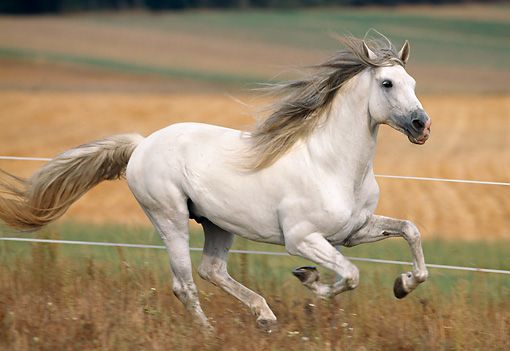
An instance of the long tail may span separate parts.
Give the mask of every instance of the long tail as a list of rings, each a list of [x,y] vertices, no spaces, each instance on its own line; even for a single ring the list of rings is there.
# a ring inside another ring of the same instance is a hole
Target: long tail
[[[21,179],[2,170],[0,176],[0,219],[11,227],[22,230],[36,230],[62,216],[71,205],[89,190],[102,181],[121,178],[124,174],[128,162],[136,146],[143,140],[142,136],[135,134],[126,134],[113,136],[68,150],[50,161],[28,179]]]

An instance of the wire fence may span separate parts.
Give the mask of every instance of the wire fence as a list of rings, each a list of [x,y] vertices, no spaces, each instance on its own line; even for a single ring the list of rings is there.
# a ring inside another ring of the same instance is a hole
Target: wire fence
[[[0,241],[23,242],[38,243],[61,244],[98,246],[107,247],[122,247],[131,248],[154,249],[165,249],[165,246],[159,245],[135,244],[122,243],[102,242],[77,241],[71,240],[38,239],[34,238],[26,238],[2,237]],[[510,270],[502,270],[486,268],[471,267],[436,264],[426,264],[427,267],[434,268],[452,270],[488,273],[505,274],[510,275]],[[345,257],[353,261],[399,265],[412,265],[411,262],[369,258],[355,257]],[[230,253],[241,254],[248,254],[291,257],[288,253],[282,252],[261,251],[253,250],[236,250],[234,249],[229,251]],[[190,251],[202,251],[202,248],[190,248]]]
[[[80,245],[114,247],[139,248],[152,249],[165,249],[165,247],[160,245],[133,244],[123,243],[99,242],[61,240],[6,237],[0,237],[1,242],[2,241],[42,243]],[[375,176],[380,178],[412,180],[457,183],[485,185],[506,186],[510,186],[510,182],[502,182],[474,180],[443,178],[388,175],[376,174]],[[427,267],[432,268],[477,272],[503,274],[510,275],[510,270],[500,270],[496,269],[435,264],[427,264]],[[353,257],[346,257],[349,259],[355,261],[399,265],[413,265],[410,262],[380,259]],[[242,254],[250,254],[280,256],[289,256],[289,254],[282,252],[259,251],[245,250],[230,250],[231,253]],[[52,158],[39,157],[0,156],[0,160],[33,161],[50,161]],[[190,248],[191,251],[202,251],[202,248]]]
[[[446,178],[430,177],[426,177],[406,176],[394,175],[376,174],[375,176],[379,178],[395,179],[412,180],[427,181],[442,182],[459,183],[470,184],[489,185],[506,186],[510,186],[510,182],[485,181],[477,180],[456,179]],[[0,156],[0,160],[30,161],[39,161],[44,162],[52,160],[51,158],[43,157],[29,157],[7,156]]]

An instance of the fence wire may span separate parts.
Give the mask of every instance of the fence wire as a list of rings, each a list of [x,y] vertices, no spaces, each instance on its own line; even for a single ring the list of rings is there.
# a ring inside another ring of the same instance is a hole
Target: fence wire
[[[0,241],[22,242],[39,243],[61,244],[80,245],[111,247],[141,248],[146,249],[165,249],[165,246],[159,245],[135,244],[122,243],[102,242],[77,241],[71,240],[64,240],[42,239],[28,238],[2,237]],[[440,264],[426,264],[427,267],[434,268],[452,270],[488,273],[505,274],[510,275],[510,270],[500,270],[496,269],[472,267],[445,265]],[[369,258],[355,257],[346,257],[348,260],[375,263],[399,265],[412,265],[411,262]],[[290,257],[289,253],[282,252],[278,252],[251,250],[234,250],[229,251],[230,253],[241,254],[270,255],[268,256],[285,256]],[[202,248],[190,248],[190,251],[202,251]]]
[[[427,177],[406,176],[394,175],[376,174],[375,176],[379,178],[411,180],[426,181],[442,182],[459,183],[470,184],[487,185],[506,186],[510,186],[510,182],[483,181],[479,180],[453,179],[449,178]],[[0,160],[6,160],[29,161],[50,161],[52,158],[40,157],[29,157],[7,156],[0,156]]]

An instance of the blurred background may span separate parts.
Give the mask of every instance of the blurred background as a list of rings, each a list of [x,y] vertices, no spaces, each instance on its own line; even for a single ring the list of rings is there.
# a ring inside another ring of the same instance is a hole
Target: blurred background
[[[11,13],[0,16],[0,155],[50,157],[72,146],[115,133],[137,131],[146,135],[177,121],[199,121],[247,129],[254,121],[253,110],[268,101],[256,100],[258,83],[273,82],[298,76],[308,66],[320,62],[340,48],[333,36],[348,34],[363,36],[372,28],[384,33],[399,48],[406,39],[411,43],[411,58],[407,68],[417,81],[417,92],[433,120],[433,136],[423,148],[409,144],[406,138],[389,128],[381,128],[375,173],[506,181],[510,172],[510,150],[506,132],[510,124],[509,99],[510,63],[510,5],[502,3],[460,2],[438,5],[438,1],[411,7],[412,1],[364,1],[325,2],[325,8],[320,1],[255,2],[247,1],[77,1],[4,1],[0,2],[0,10]],[[473,239],[510,238],[510,204],[506,190],[496,187],[380,179],[382,193],[379,213],[413,219],[423,228],[424,235]],[[103,184],[74,207],[68,217],[82,220],[148,223],[123,184]],[[40,165],[32,162],[2,161],[2,168],[27,176]],[[179,11],[151,11],[171,7],[187,7]],[[229,9],[210,9],[221,5]],[[354,3],[361,6],[337,6]]]
[[[253,111],[268,101],[253,90],[258,84],[296,77],[340,48],[334,35],[364,36],[371,28],[381,32],[398,47],[409,39],[412,53],[406,70],[417,80],[417,93],[433,121],[431,138],[423,147],[410,144],[406,137],[388,127],[381,127],[375,164],[377,174],[467,179],[510,182],[510,7],[507,1],[289,0],[0,0],[0,156],[51,157],[76,145],[117,133],[138,132],[146,135],[175,122],[198,121],[248,130],[255,120]],[[9,349],[61,349],[79,346],[84,349],[164,349],[164,345],[199,347],[202,341],[179,319],[186,315],[169,290],[165,252],[155,252],[4,243],[0,245],[1,266],[0,277],[0,346]],[[508,278],[432,271],[432,279],[405,302],[396,302],[391,296],[391,281],[402,268],[360,264],[362,280],[360,290],[339,299],[340,305],[324,305],[320,315],[302,304],[314,302],[288,272],[294,265],[310,263],[292,259],[232,255],[232,275],[265,294],[284,324],[274,339],[260,339],[264,349],[359,349],[485,349],[510,349],[510,283]],[[510,187],[401,180],[380,178],[381,200],[376,213],[413,220],[422,232],[428,262],[510,269]],[[101,184],[75,204],[62,220],[42,233],[15,233],[4,228],[1,235],[156,244],[162,244],[122,180]],[[208,286],[201,286],[206,310],[223,323],[223,337],[209,349],[244,349],[258,335],[246,310]],[[409,260],[409,254],[403,239],[346,250],[348,255]],[[0,160],[0,168],[27,177],[43,163],[39,162]],[[274,250],[281,249],[237,240],[235,248]],[[193,226],[192,246],[200,246],[203,240],[198,228]],[[124,323],[114,316],[130,311]],[[122,299],[122,303],[109,294],[113,289]],[[301,335],[313,341],[305,347]],[[153,285],[161,294],[146,290]],[[77,281],[74,273],[86,274]],[[195,265],[200,255],[192,254]],[[375,317],[388,316],[383,322]]]

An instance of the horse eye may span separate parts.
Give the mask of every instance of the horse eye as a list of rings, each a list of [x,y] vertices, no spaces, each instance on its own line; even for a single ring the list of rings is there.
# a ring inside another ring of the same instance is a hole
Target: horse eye
[[[394,85],[393,84],[390,80],[385,80],[382,82],[382,86],[385,88],[390,88]]]

